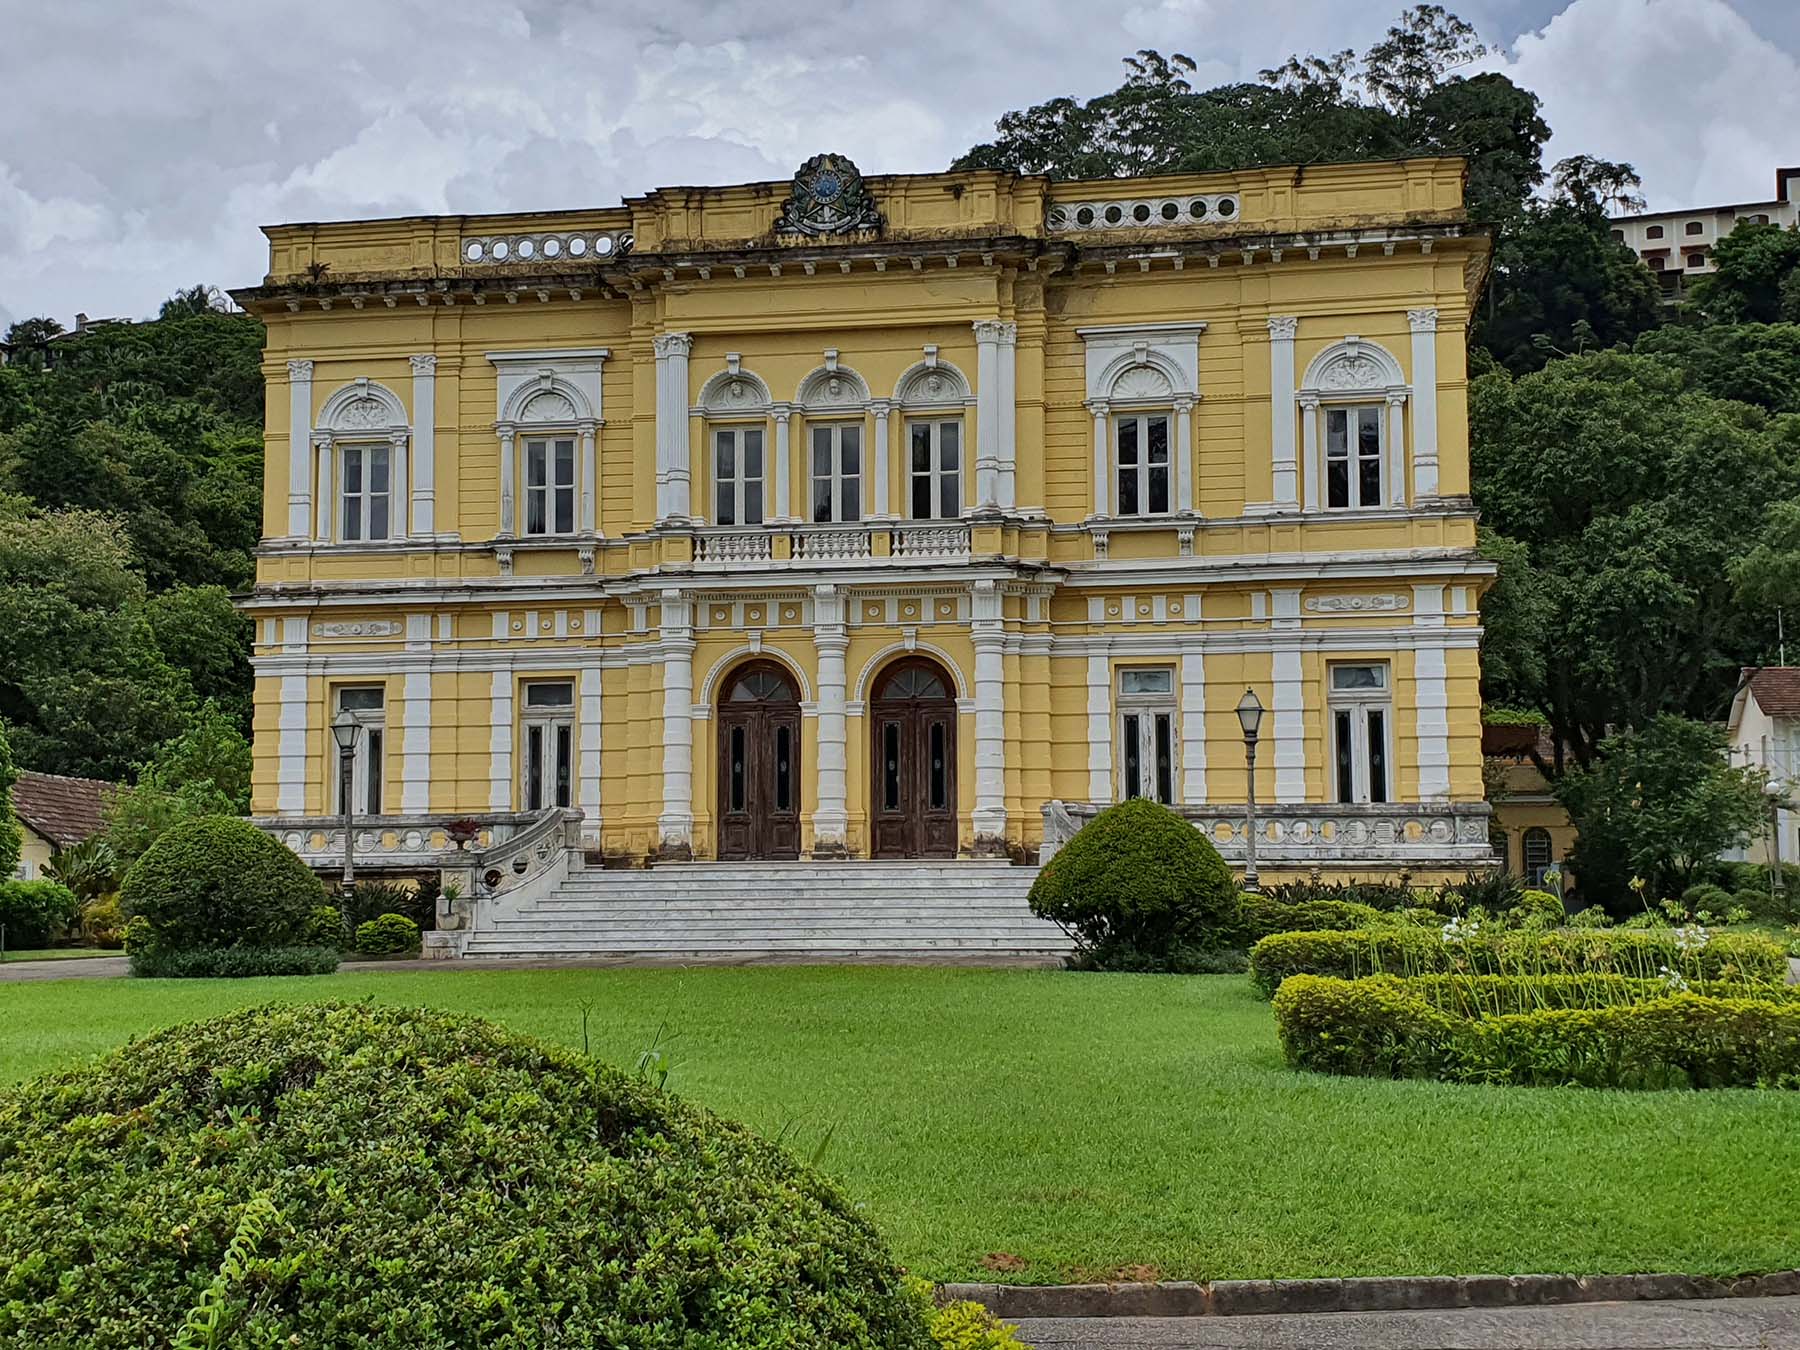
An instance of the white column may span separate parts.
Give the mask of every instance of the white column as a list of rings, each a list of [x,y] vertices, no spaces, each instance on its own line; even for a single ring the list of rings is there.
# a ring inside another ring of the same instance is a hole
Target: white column
[[[1301,419],[1304,437],[1304,509],[1309,512],[1320,510],[1325,503],[1322,495],[1323,469],[1320,444],[1320,403],[1316,397],[1308,395],[1300,398]]]
[[[999,344],[1002,325],[998,320],[977,320],[973,325],[978,344],[975,466],[977,509],[996,509],[999,504],[999,485],[1001,441],[1000,408],[1001,390]]]
[[[689,356],[693,342],[690,334],[673,332],[659,335],[653,340],[657,371],[656,436],[657,453],[658,521],[686,522],[692,515],[689,427]]]
[[[1175,431],[1177,482],[1177,511],[1191,514],[1194,509],[1194,455],[1192,439],[1192,418],[1193,400],[1185,397],[1175,399],[1176,424]]]
[[[999,448],[998,503],[1004,511],[1010,512],[1016,507],[1017,411],[1016,377],[1017,325],[1011,321],[1000,324],[998,360],[999,392],[997,401],[1000,443]]]
[[[513,537],[516,529],[515,487],[517,479],[515,463],[515,430],[510,424],[503,424],[498,428],[500,445],[500,489],[499,536],[508,538]]]
[[[599,844],[601,821],[602,685],[602,669],[597,665],[588,665],[581,670],[578,714],[580,719],[577,804],[584,815],[583,840],[595,845]]]
[[[315,433],[312,439],[312,447],[317,466],[316,524],[313,532],[315,539],[328,543],[334,536],[333,462],[335,457],[333,441],[330,433]]]
[[[693,653],[692,602],[680,589],[668,588],[661,593],[661,644],[664,655],[663,762],[663,806],[659,821],[659,855],[680,858],[692,856],[692,747]],[[685,429],[685,413],[680,425]]]
[[[490,789],[489,810],[495,812],[507,812],[512,809],[513,793],[512,747],[513,743],[513,675],[508,669],[492,671],[490,686]],[[505,615],[497,615],[495,619],[496,636],[504,636]]]
[[[408,485],[410,481],[408,458],[409,434],[404,431],[397,431],[390,434],[391,461],[389,538],[402,539],[410,536]]]
[[[435,533],[435,378],[437,357],[431,354],[418,354],[410,358],[413,375],[412,396],[412,478],[409,535],[429,537]]]
[[[1205,691],[1204,658],[1200,652],[1183,653],[1180,666],[1181,707],[1182,803],[1201,804],[1207,801],[1205,746]]]
[[[1272,495],[1274,508],[1292,510],[1299,506],[1294,426],[1296,316],[1270,316],[1267,322],[1270,338],[1272,451]]]
[[[308,681],[304,675],[283,675],[279,688],[277,786],[277,813],[284,815],[304,815],[308,760],[307,745],[309,716]]]
[[[792,523],[792,489],[790,467],[790,428],[792,408],[788,403],[780,402],[772,405],[771,414],[774,421],[774,477],[770,490],[766,513],[771,523],[780,524]]]
[[[584,420],[576,424],[580,440],[580,530],[587,534],[597,534],[597,422]]]
[[[431,677],[429,672],[410,671],[404,678],[403,697],[401,813],[410,816],[422,816],[429,812],[431,713]],[[408,616],[409,628],[416,617],[429,627],[430,615]]]
[[[874,440],[871,470],[874,482],[873,515],[877,519],[889,516],[889,487],[890,465],[889,420],[892,400],[876,399],[871,402],[874,420]]]
[[[983,840],[1004,840],[1007,821],[1005,792],[1004,639],[1001,592],[993,580],[974,582],[971,613],[971,638],[974,650],[976,797],[973,815],[973,829],[978,851]]]
[[[1090,655],[1088,659],[1087,682],[1089,797],[1094,802],[1110,802],[1113,798],[1112,774],[1111,697],[1109,661],[1105,655]]]
[[[288,515],[288,535],[297,538],[311,537],[314,532],[313,511],[313,477],[311,435],[313,360],[298,359],[287,362],[290,399]]]
[[[1109,513],[1110,460],[1109,404],[1104,400],[1090,400],[1087,405],[1093,414],[1094,422],[1093,453],[1094,517],[1106,517]]]
[[[814,588],[814,641],[818,662],[817,715],[817,751],[818,779],[813,817],[814,854],[827,855],[844,852],[847,835],[846,674],[847,635],[844,598],[834,585],[826,584]]]
[[[1446,654],[1444,644],[1446,622],[1444,609],[1445,587],[1440,584],[1418,584],[1413,587],[1413,629],[1426,630],[1418,636],[1414,658],[1416,731],[1418,746],[1419,797],[1423,801],[1446,800],[1450,791],[1449,735]]]
[[[1438,312],[1435,308],[1407,311],[1412,333],[1412,376],[1413,488],[1415,501],[1438,496],[1437,361],[1436,340]]]
[[[1275,649],[1272,665],[1272,695],[1275,781],[1274,798],[1277,803],[1302,803],[1305,799],[1304,714],[1301,653],[1297,647],[1288,646]]]
[[[1403,506],[1407,504],[1406,483],[1405,394],[1396,392],[1387,395],[1387,409],[1389,422],[1388,437],[1388,505]]]

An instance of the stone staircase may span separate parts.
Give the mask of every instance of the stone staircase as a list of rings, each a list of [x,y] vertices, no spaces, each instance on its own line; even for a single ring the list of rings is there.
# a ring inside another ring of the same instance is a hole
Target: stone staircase
[[[892,862],[698,862],[619,871],[577,866],[554,892],[498,913],[473,933],[463,954],[474,959],[616,958],[623,961],[743,963],[765,961],[1003,963],[1056,960],[1070,945],[1060,929],[1031,915],[1026,897],[1037,870],[984,859]]]

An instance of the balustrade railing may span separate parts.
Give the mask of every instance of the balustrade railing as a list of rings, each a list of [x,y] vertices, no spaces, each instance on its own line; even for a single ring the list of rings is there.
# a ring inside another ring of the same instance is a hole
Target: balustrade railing
[[[539,818],[533,813],[457,814],[353,817],[354,854],[358,871],[396,871],[462,866],[483,851],[503,845]],[[316,870],[329,871],[342,865],[344,853],[344,824],[342,816],[284,816],[253,818],[253,823],[283,843]],[[471,820],[478,830],[462,849],[450,827]]]
[[[695,558],[698,563],[725,566],[748,563],[777,565],[789,561],[806,564],[882,562],[886,559],[909,562],[963,559],[972,555],[971,532],[966,524],[936,524],[796,526],[743,529],[719,528],[702,530],[695,535]],[[786,540],[785,554],[777,545],[777,540]],[[877,546],[879,540],[887,545],[885,552]]]

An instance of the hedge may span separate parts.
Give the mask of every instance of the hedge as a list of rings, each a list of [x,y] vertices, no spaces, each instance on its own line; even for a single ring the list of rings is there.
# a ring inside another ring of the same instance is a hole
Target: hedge
[[[322,883],[292,851],[247,821],[229,817],[213,816],[190,819],[165,832],[127,872],[120,891],[125,915],[147,919],[150,945],[178,950],[249,946],[283,946],[304,940],[312,910],[326,899]]]
[[[174,949],[155,945],[130,952],[129,969],[132,976],[144,978],[234,978],[333,974],[343,957],[340,949],[333,945],[299,945],[276,947],[245,946],[222,948]]]
[[[1248,945],[1273,934],[1300,931],[1343,931],[1385,926],[1398,920],[1394,913],[1356,902],[1324,899],[1289,903],[1265,894],[1246,893],[1240,898],[1239,923],[1243,941]]]
[[[217,1318],[198,1345],[408,1347],[525,1346],[770,1350],[795,1346],[928,1350],[928,1333],[883,1240],[839,1189],[773,1143],[601,1063],[473,1019],[416,1008],[333,1003],[265,1006],[159,1032],[91,1064],[44,1076],[0,1097],[0,1345],[169,1345],[186,1322]]]
[[[1412,976],[1405,980],[1406,989],[1436,1008],[1463,1017],[1531,1012],[1548,1009],[1591,1008],[1643,1002],[1681,992],[1728,998],[1800,999],[1800,986],[1721,981],[1675,982],[1665,978],[1638,978],[1608,974],[1526,976],[1445,974]],[[1375,980],[1390,980],[1398,977],[1374,976]]]
[[[1716,997],[1670,991],[1644,1001],[1594,1008],[1553,1008],[1521,1013],[1466,1017],[1433,1005],[1410,981],[1391,976],[1348,980],[1300,974],[1284,982],[1274,998],[1274,1012],[1285,1057],[1295,1067],[1337,1074],[1473,1083],[1638,1088],[1800,1087],[1800,1001],[1775,988],[1758,997]]]
[[[42,948],[59,936],[79,917],[79,902],[71,890],[57,882],[46,880],[0,880],[0,924],[5,926],[4,944],[7,949]]]
[[[355,931],[355,947],[360,953],[381,956],[418,951],[421,944],[421,933],[418,925],[411,919],[403,915],[389,913],[359,925]]]
[[[1572,974],[1605,973],[1652,979],[1665,967],[1689,980],[1725,980],[1756,984],[1784,984],[1789,970],[1781,945],[1760,934],[1722,933],[1699,940],[1676,930],[1559,930],[1547,932],[1476,931],[1473,935],[1447,940],[1442,929],[1394,927],[1346,932],[1297,932],[1272,935],[1257,942],[1250,952],[1250,978],[1261,996],[1269,997],[1286,978],[1299,974],[1329,975],[1347,979],[1382,973],[1409,975],[1460,971],[1475,974]]]

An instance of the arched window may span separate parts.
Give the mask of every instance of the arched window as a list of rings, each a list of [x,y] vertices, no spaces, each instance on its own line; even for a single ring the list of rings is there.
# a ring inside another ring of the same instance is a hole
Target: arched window
[[[1302,410],[1306,461],[1305,505],[1308,510],[1353,511],[1405,505],[1403,407],[1410,392],[1397,360],[1380,345],[1351,335],[1320,353],[1310,364],[1297,396]]]
[[[908,370],[897,384],[896,397],[904,422],[907,513],[914,519],[953,519],[962,515],[967,498],[966,483],[968,438],[964,411],[976,404],[966,378],[957,368],[938,360],[933,347],[925,360]]]
[[[720,526],[760,526],[770,517],[782,517],[786,502],[786,409],[775,410],[766,382],[741,367],[735,354],[728,357],[727,369],[711,377],[702,389],[697,413],[705,420],[708,464],[712,487],[712,522]],[[771,458],[769,428],[771,415],[779,419],[780,454]]]
[[[497,428],[501,441],[501,534],[534,538],[591,534],[595,529],[594,499],[595,437],[599,419],[586,394],[574,382],[547,365],[533,377],[518,383],[504,402]]]
[[[1522,861],[1525,878],[1532,887],[1540,887],[1544,884],[1545,874],[1554,864],[1553,846],[1549,831],[1541,827],[1532,827],[1525,830],[1522,837]]]
[[[398,397],[381,384],[364,378],[339,388],[323,404],[313,436],[318,511],[316,534],[319,539],[344,543],[380,542],[406,535],[406,457],[411,433],[407,415]]]
[[[796,402],[806,419],[809,481],[809,518],[815,523],[846,523],[859,521],[864,517],[863,483],[868,474],[866,459],[868,420],[872,402],[867,383],[854,371],[837,363],[835,352],[830,352],[826,363],[802,381]]]

